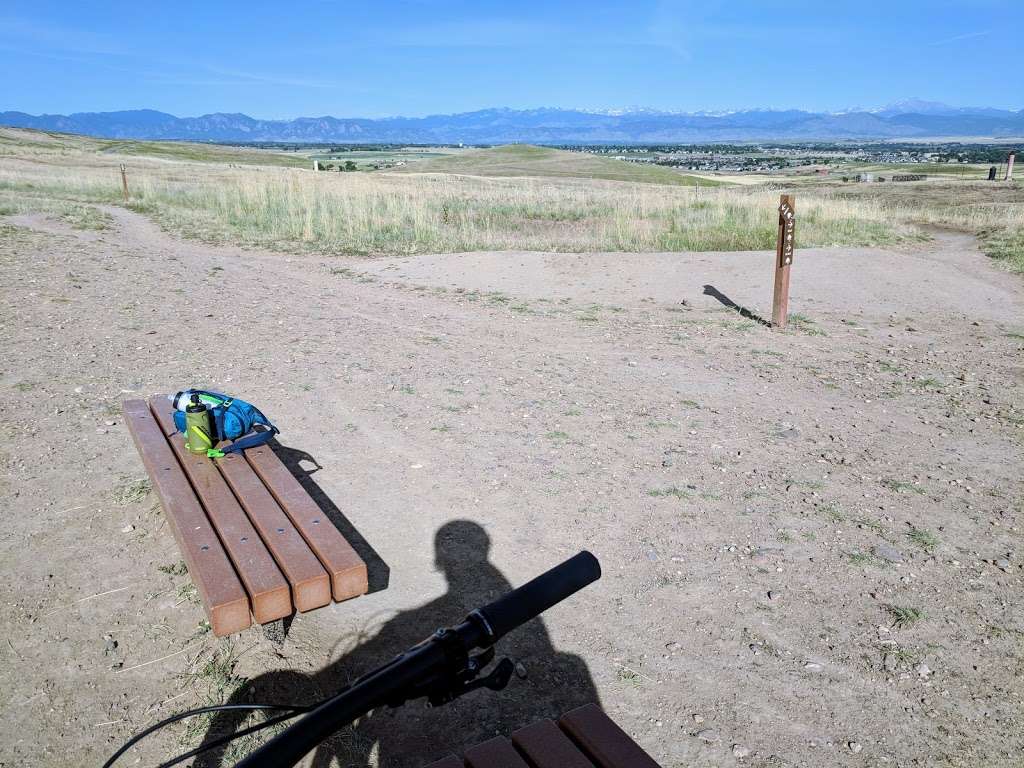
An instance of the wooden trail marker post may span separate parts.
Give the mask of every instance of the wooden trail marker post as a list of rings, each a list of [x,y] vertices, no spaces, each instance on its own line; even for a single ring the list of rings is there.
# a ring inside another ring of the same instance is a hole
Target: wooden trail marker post
[[[772,319],[772,328],[785,329],[787,323],[789,295],[790,271],[794,253],[795,219],[795,198],[791,195],[780,195],[779,216]]]
[[[126,167],[124,164],[120,164],[120,170],[122,183],[124,203],[129,203],[129,197],[127,181],[126,174]]]

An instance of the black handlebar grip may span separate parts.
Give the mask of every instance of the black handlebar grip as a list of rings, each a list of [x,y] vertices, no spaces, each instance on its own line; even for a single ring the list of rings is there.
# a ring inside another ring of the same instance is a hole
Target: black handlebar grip
[[[484,619],[492,643],[510,631],[523,624],[600,578],[601,568],[597,558],[587,550],[576,555],[477,611]]]

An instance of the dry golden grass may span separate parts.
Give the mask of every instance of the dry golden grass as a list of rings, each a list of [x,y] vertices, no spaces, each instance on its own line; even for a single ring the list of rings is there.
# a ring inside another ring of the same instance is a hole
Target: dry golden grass
[[[192,236],[279,248],[304,248],[330,253],[386,254],[487,249],[574,251],[725,250],[770,248],[774,244],[777,194],[769,190],[729,188],[702,189],[590,179],[486,178],[438,174],[324,173],[268,167],[209,165],[128,158],[132,205],[173,229]],[[26,207],[33,198],[81,202],[117,202],[120,198],[119,164],[125,157],[86,148],[77,152],[62,143],[56,151],[35,144],[0,159],[0,188],[6,206]],[[800,237],[803,245],[889,243],[912,234],[908,228],[888,222],[883,208],[875,203],[836,202],[827,195],[802,200]]]
[[[0,133],[0,211],[78,209],[85,203],[121,201],[119,163],[128,163],[132,206],[185,236],[281,249],[353,254],[398,254],[476,250],[621,251],[747,250],[774,248],[779,185],[700,188],[579,178],[490,178],[447,174],[325,173],[250,164],[197,162],[181,159],[119,155],[94,141],[8,133]],[[876,245],[923,237],[914,224],[939,224],[978,233],[990,251],[1023,272],[1024,195],[1018,187],[953,182],[918,185],[799,185],[799,246]],[[959,190],[973,189],[972,196],[958,198]]]
[[[695,191],[655,185],[573,180],[485,179],[438,176],[363,175],[270,171],[228,174],[215,183],[143,177],[134,187],[138,208],[154,215],[178,230],[201,223],[201,235],[281,248],[300,246],[322,251],[366,254],[501,250],[604,251],[738,250],[772,248],[776,234],[776,193],[763,190],[722,189]],[[800,238],[803,245],[887,243],[912,234],[907,228],[887,224],[883,208],[872,203],[839,202],[824,196],[802,201]]]
[[[931,181],[920,183],[900,183],[845,185],[834,194],[840,199],[858,203],[869,202],[885,206],[893,218],[918,224],[965,231],[977,235],[985,252],[1013,272],[1024,273],[1024,185],[1019,181],[1010,183],[981,181]]]
[[[717,186],[722,182],[707,178],[699,180],[694,176],[658,165],[634,163],[584,152],[520,144],[514,144],[481,149],[467,150],[420,162],[411,163],[396,169],[396,173],[436,173],[491,177],[523,177],[596,179],[681,186]]]

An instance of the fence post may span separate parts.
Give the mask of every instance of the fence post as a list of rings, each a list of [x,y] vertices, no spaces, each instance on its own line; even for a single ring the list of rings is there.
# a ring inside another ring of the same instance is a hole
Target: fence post
[[[793,260],[795,228],[795,198],[791,195],[781,195],[778,209],[779,215],[773,303],[772,320],[773,329],[785,329],[788,316],[790,269]]]
[[[125,164],[121,164],[120,169],[122,184],[124,202],[127,203],[129,202],[129,195],[126,174],[126,168]]]

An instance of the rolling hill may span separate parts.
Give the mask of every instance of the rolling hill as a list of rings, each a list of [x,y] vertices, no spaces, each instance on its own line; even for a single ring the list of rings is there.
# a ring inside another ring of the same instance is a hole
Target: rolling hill
[[[440,173],[500,177],[541,177],[582,178],[688,186],[697,184],[696,178],[659,166],[638,164],[591,154],[523,144],[511,144],[487,149],[469,150],[456,154],[409,164],[394,170],[398,173]],[[712,186],[717,184],[701,178],[700,186]]]
[[[18,151],[34,147],[46,150],[62,150],[70,153],[79,152],[144,157],[181,162],[200,163],[274,166],[308,168],[310,164],[306,155],[290,152],[241,146],[230,146],[206,142],[125,140],[100,139],[80,134],[51,132],[32,129],[0,127],[0,155],[6,150]]]

